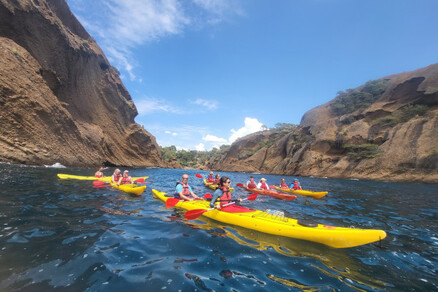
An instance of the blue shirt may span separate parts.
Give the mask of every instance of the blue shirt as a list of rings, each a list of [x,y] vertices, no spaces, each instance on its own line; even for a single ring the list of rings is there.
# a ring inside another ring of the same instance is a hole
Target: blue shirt
[[[212,199],[210,203],[210,207],[212,207],[213,208],[215,203],[217,199],[221,197],[223,195],[223,191],[221,189],[217,188],[212,197]]]
[[[176,188],[175,192],[178,193],[182,192],[183,190],[183,186],[182,184],[178,184],[176,187]],[[189,187],[189,191],[192,192],[192,190],[190,186]]]

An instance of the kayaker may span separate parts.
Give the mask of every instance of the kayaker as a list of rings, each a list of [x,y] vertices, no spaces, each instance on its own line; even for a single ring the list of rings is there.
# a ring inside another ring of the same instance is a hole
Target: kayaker
[[[111,181],[112,183],[116,183],[121,179],[122,175],[120,169],[115,169],[115,170],[112,176],[111,177]]]
[[[254,180],[254,177],[252,176],[250,176],[250,178],[248,182],[246,184],[247,187],[253,189],[254,189],[258,186],[257,185]]]
[[[219,174],[218,173],[215,177],[214,183],[215,185],[219,185],[220,179],[221,179]]]
[[[130,184],[134,184],[134,182],[131,176],[129,176],[129,171],[127,170],[126,169],[123,173],[123,175],[119,180],[117,184],[118,185]]]
[[[210,171],[209,176],[207,178],[207,182],[209,183],[213,183],[214,181],[213,171]]]
[[[217,200],[218,200],[219,204],[218,209],[221,209],[221,205],[222,206],[231,202],[232,202],[231,198],[230,185],[230,180],[228,177],[224,176],[220,179],[218,186],[218,187],[214,193],[212,199],[210,203],[210,207],[214,207]],[[243,200],[241,199],[240,198],[235,201],[240,202]]]
[[[258,184],[257,185],[257,189],[268,190],[270,189],[267,183],[266,184],[266,180],[265,178],[261,178]]]
[[[285,179],[283,178],[281,179],[280,188],[284,189],[288,189],[288,187],[286,183],[285,184]]]
[[[195,199],[199,199],[199,197],[193,192],[191,188],[188,184],[188,180],[189,178],[188,174],[183,174],[182,176],[181,183],[179,180],[176,184],[176,187],[174,197],[180,199],[182,199],[186,201],[192,201]]]
[[[104,176],[103,172],[101,171],[103,171],[103,167],[100,167],[98,171],[95,173],[95,177],[100,178]]]
[[[292,184],[291,184],[290,188],[294,190],[302,190],[302,188],[298,180],[296,179],[295,178]]]

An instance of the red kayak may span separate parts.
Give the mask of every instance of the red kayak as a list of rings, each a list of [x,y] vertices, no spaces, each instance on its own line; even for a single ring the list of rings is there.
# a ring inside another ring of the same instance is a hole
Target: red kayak
[[[290,195],[282,193],[276,191],[268,190],[255,189],[249,188],[245,186],[242,184],[239,183],[235,186],[241,187],[252,193],[257,193],[262,195],[269,196],[279,199],[283,200],[287,200],[291,201],[297,198],[295,195]]]

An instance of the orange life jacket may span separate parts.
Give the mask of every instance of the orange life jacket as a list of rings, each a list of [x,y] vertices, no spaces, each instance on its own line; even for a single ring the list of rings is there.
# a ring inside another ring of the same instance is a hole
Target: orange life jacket
[[[114,182],[118,182],[122,176],[121,174],[115,175],[113,173],[112,177],[112,181]]]
[[[224,188],[222,187],[217,187],[223,191],[223,193],[222,195],[219,199],[220,205],[223,206],[223,205],[231,202],[231,194],[230,189],[224,190]]]
[[[268,190],[268,185],[267,187],[266,183],[261,183],[260,189],[267,190]]]
[[[121,185],[126,184],[130,184],[131,183],[131,179],[130,181],[129,177],[122,177],[121,184],[120,182]]]
[[[103,177],[103,173],[101,172],[96,172],[95,175],[95,177],[99,178]]]
[[[184,183],[179,181],[176,183],[176,187],[179,183],[180,184],[184,187],[183,188],[182,194],[187,197],[191,195],[191,194],[188,183],[184,184]],[[178,193],[176,193],[175,192],[174,197],[179,199],[180,197]]]
[[[293,190],[301,190],[302,188],[297,184],[299,183],[294,183],[293,188]]]
[[[250,183],[246,186],[249,188],[253,189],[257,187],[257,186],[254,181],[251,182],[250,180]]]
[[[207,179],[207,182],[214,182],[214,177],[211,175],[209,175]]]
[[[287,184],[282,182],[280,187],[283,189],[287,189],[288,188]]]

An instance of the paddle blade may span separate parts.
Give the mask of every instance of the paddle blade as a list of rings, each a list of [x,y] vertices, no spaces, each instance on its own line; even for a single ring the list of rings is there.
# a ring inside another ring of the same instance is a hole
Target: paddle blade
[[[176,198],[169,198],[166,202],[166,207],[169,208],[170,208],[176,205],[180,200]]]
[[[236,186],[241,187],[245,186],[244,185],[240,183],[237,183]]]
[[[103,181],[93,181],[93,185],[98,186],[99,185],[103,185],[107,183]]]
[[[193,209],[195,210],[190,210],[185,213],[185,218],[188,220],[193,220],[199,217],[208,210],[204,209]]]
[[[140,178],[136,180],[134,181],[136,182],[143,183],[144,182],[144,178]]]
[[[276,189],[278,187],[274,185],[271,185],[270,188],[272,189]]]
[[[111,187],[111,184],[106,184],[104,185],[96,185],[92,187],[97,188]]]
[[[203,176],[199,174],[195,174],[196,177],[199,178],[203,178]]]
[[[252,194],[246,198],[248,199],[246,200],[253,201],[257,198],[258,194],[256,193],[254,193]]]
[[[212,199],[212,197],[210,193],[206,193],[204,196],[204,199]]]

